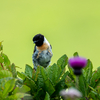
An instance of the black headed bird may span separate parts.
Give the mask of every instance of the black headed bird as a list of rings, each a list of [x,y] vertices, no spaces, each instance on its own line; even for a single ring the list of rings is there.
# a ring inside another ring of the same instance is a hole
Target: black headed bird
[[[38,34],[33,37],[33,41],[35,44],[34,52],[32,56],[33,63],[35,71],[37,68],[37,66],[43,66],[45,69],[48,65],[49,67],[50,61],[51,63],[51,58],[53,54],[52,53],[52,48],[50,44],[44,36],[45,35],[39,34]]]

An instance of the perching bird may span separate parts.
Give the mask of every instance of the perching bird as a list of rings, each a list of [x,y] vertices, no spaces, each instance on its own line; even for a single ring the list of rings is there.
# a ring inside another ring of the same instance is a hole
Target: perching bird
[[[45,69],[48,65],[49,67],[50,61],[51,63],[51,58],[53,54],[52,52],[52,48],[50,44],[44,36],[45,35],[39,34],[38,34],[33,37],[33,41],[35,44],[34,52],[32,56],[33,63],[35,71],[37,68],[37,66],[43,66]]]

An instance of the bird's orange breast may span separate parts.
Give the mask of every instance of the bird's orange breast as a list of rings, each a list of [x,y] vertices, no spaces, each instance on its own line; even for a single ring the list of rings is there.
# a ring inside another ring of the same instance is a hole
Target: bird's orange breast
[[[45,43],[44,42],[42,46],[37,46],[36,48],[40,51],[47,50],[49,46],[47,46],[49,45]]]

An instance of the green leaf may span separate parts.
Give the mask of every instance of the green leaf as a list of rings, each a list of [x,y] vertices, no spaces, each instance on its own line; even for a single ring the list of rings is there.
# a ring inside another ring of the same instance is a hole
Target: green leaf
[[[75,57],[79,56],[78,52],[76,52],[72,55]]]
[[[3,100],[2,92],[0,90],[0,100]]]
[[[90,82],[90,86],[94,88],[96,85],[100,77],[100,66],[99,68],[98,66],[97,71],[94,71],[91,78]]]
[[[68,62],[68,58],[66,54],[64,55],[60,58],[58,59],[57,64],[57,65],[63,69],[64,69]]]
[[[41,72],[45,86],[45,89],[50,95],[54,93],[55,90],[49,78],[48,77],[48,76],[45,69],[42,67],[41,68]]]
[[[87,91],[84,89],[86,89],[85,85],[86,81],[83,75],[80,75],[79,78],[79,88],[83,95],[84,96],[85,96]],[[78,77],[77,75],[76,77]]]
[[[58,79],[59,81],[59,76],[58,72],[59,74],[58,70],[58,66],[55,64],[51,65],[53,66],[47,67],[46,71],[47,69],[47,73],[49,78],[54,86],[56,85],[57,81]]]
[[[87,63],[87,64],[85,72],[83,74],[87,75],[85,76],[88,83],[90,83],[90,80],[92,76],[92,71],[93,67],[92,63],[88,58]]]
[[[50,100],[50,96],[46,91],[45,99],[43,100]]]
[[[40,72],[38,75],[37,80],[38,89],[45,87],[44,86],[44,80],[42,76],[41,71]]]
[[[4,70],[0,70],[0,79],[3,78],[8,77],[12,77],[12,73],[10,71]]]
[[[19,100],[24,97],[24,93],[17,93],[15,94],[10,96],[3,100]]]
[[[36,100],[43,100],[44,97],[46,93],[45,92],[41,87],[40,89],[38,89],[36,93],[34,95],[33,99]]]
[[[17,77],[17,73],[16,68],[14,62],[11,66],[11,71],[13,75],[14,79],[15,78]]]
[[[65,71],[65,66],[66,66],[68,62],[68,58],[67,55],[63,55],[62,57],[58,59],[57,63],[58,67],[58,73],[57,77],[59,75],[58,79],[62,76],[60,75],[64,75],[63,74],[66,70]]]
[[[30,88],[25,85],[22,85],[22,87],[17,87],[14,89],[13,94],[15,94],[20,92],[21,93],[25,93],[31,90],[30,89]]]
[[[15,79],[10,79],[12,80],[7,81],[5,85],[5,87],[3,93],[3,97],[5,97],[9,94],[8,93],[12,91],[15,85]]]
[[[34,81],[26,75],[23,73],[18,72],[18,76],[23,79],[23,83],[29,87],[30,87],[30,88],[34,93],[36,91],[37,87]]]
[[[0,79],[0,91],[3,91],[5,86],[5,84],[7,81],[12,79],[12,77],[8,77]]]
[[[26,77],[24,73],[22,71],[21,73],[17,71],[17,75],[24,80]]]
[[[98,93],[94,91],[90,91],[96,96],[96,100],[97,100],[97,98],[100,100],[100,94],[98,94]]]
[[[38,76],[40,73],[40,68],[41,67],[37,66],[37,70],[35,71],[34,69],[33,72],[32,78],[35,82],[36,80],[37,82]]]
[[[7,54],[6,56],[3,52],[2,54],[2,58],[3,56],[5,66],[9,66],[10,65],[10,61],[7,56]]]
[[[30,77],[32,78],[32,73],[33,71],[32,67],[26,64],[25,70],[25,74]]]

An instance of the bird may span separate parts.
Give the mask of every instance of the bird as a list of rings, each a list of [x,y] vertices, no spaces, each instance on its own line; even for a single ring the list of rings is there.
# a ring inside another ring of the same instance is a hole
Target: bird
[[[35,45],[32,57],[32,59],[35,71],[36,71],[37,67],[40,66],[44,67],[45,68],[49,66],[51,61],[51,59],[53,55],[52,50],[52,46],[51,45],[45,37],[45,36],[41,34],[38,34],[33,37],[33,42]]]

